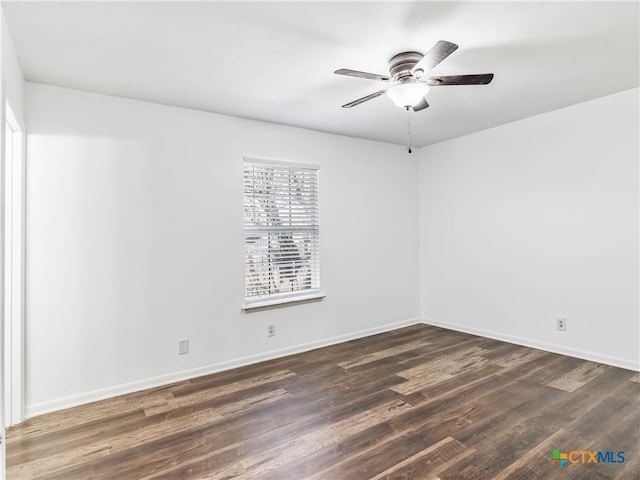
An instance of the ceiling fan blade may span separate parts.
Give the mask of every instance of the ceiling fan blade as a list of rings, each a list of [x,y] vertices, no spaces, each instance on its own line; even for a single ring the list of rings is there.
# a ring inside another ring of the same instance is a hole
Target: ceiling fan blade
[[[412,107],[414,112],[420,111],[429,107],[429,105],[426,99],[426,97],[424,97],[418,104]]]
[[[451,42],[440,40],[434,45],[412,69],[412,73],[416,73],[418,70],[422,70],[425,74],[429,72],[458,48],[458,45]]]
[[[336,74],[368,79],[384,81],[390,81],[391,79],[390,77],[383,75],[365,72],[348,69],[340,69],[333,72]]]
[[[387,90],[381,90],[374,93],[358,99],[348,103],[344,105],[342,105],[342,108],[350,108],[358,105],[372,99],[384,94]]]
[[[491,73],[486,74],[457,75],[445,76],[433,76],[428,78],[425,83],[429,86],[465,85],[484,85],[490,83],[495,75]]]

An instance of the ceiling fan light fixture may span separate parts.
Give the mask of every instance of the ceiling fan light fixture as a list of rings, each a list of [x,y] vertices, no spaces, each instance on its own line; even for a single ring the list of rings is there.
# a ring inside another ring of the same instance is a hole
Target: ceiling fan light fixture
[[[423,84],[415,83],[405,83],[389,88],[386,92],[388,96],[398,107],[403,108],[412,107],[418,104],[425,96],[429,92],[429,87]]]

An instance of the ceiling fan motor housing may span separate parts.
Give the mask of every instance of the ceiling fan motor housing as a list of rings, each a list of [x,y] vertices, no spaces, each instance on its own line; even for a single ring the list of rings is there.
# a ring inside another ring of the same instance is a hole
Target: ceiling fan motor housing
[[[412,68],[423,58],[423,54],[413,51],[409,51],[407,52],[402,52],[395,55],[389,60],[390,75],[396,80],[402,79],[403,77],[412,76]]]

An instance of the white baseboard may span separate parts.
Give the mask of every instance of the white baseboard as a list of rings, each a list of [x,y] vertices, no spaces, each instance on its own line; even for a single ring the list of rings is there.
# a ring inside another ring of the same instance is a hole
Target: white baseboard
[[[352,333],[262,353],[183,371],[105,388],[26,406],[24,419],[84,404],[173,383],[265,361],[340,343],[416,324],[423,322],[418,318],[387,324],[373,328]]]
[[[489,330],[475,328],[453,323],[439,321],[434,319],[423,319],[424,324],[435,326],[503,341],[511,343],[578,358],[605,364],[630,370],[640,371],[640,362],[630,359],[605,355],[594,352],[580,350],[556,344],[552,344],[515,336],[500,333]]]

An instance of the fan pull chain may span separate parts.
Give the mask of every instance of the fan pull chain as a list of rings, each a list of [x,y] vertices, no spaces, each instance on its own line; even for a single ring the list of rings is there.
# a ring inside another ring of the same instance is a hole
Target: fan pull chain
[[[411,145],[410,126],[411,126],[410,119],[410,109],[408,105],[407,107],[405,107],[407,111],[407,151],[410,155],[412,152]]]

